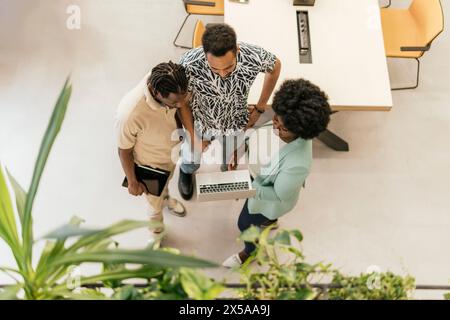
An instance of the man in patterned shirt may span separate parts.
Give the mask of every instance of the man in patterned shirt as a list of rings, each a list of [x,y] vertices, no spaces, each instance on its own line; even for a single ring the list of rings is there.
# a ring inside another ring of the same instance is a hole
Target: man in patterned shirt
[[[237,43],[236,35],[233,29],[226,24],[212,24],[207,27],[202,38],[202,47],[195,48],[185,53],[180,60],[180,64],[184,66],[189,77],[189,90],[192,94],[189,108],[180,109],[182,121],[189,135],[182,147],[182,161],[178,186],[180,193],[184,199],[188,200],[192,197],[193,191],[192,175],[200,166],[201,154],[207,147],[211,141],[217,138],[222,142],[223,151],[221,171],[235,169],[232,158],[235,151],[243,141],[243,132],[253,126],[267,107],[267,103],[273,91],[279,76],[282,65],[275,55],[258,46],[245,43]],[[259,73],[265,73],[264,83],[258,103],[253,106],[248,106],[247,99],[252,84]],[[201,139],[201,143],[194,143]]]

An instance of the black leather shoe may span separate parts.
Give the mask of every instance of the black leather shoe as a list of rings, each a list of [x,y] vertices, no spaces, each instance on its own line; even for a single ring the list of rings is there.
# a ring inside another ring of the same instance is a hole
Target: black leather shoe
[[[192,198],[193,194],[193,176],[192,174],[188,174],[184,173],[180,168],[180,171],[178,183],[178,188],[181,195],[184,200],[189,200]]]

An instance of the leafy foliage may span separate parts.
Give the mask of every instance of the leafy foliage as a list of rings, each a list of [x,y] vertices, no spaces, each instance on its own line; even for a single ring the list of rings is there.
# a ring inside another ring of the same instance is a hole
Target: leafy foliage
[[[390,272],[382,273],[378,273],[362,274],[355,277],[345,276],[336,271],[332,281],[332,285],[340,286],[340,288],[333,288],[328,290],[328,298],[332,300],[405,300],[409,298],[415,286],[415,279],[409,276],[403,277]]]
[[[331,264],[325,264],[321,263],[313,264],[306,263],[303,253],[292,243],[293,238],[299,243],[303,240],[302,234],[297,230],[280,230],[270,237],[270,228],[261,231],[258,227],[252,227],[242,233],[240,239],[253,242],[257,248],[255,252],[244,264],[239,270],[241,274],[241,280],[247,287],[242,292],[242,297],[248,299],[294,299],[298,300],[311,299],[375,299],[379,300],[408,299],[415,287],[415,279],[409,276],[403,277],[390,272],[365,274],[355,277],[344,275],[338,271],[331,268]],[[315,286],[325,278],[332,279],[330,286]],[[250,267],[251,261],[256,261],[259,270]]]
[[[310,282],[311,278],[324,273],[328,270],[328,266],[321,264],[309,264],[304,261],[304,257],[301,251],[291,245],[291,240],[296,239],[299,243],[303,238],[302,234],[297,230],[288,231],[284,230],[277,232],[274,237],[269,237],[270,227],[261,232],[259,228],[252,227],[242,233],[241,240],[250,241],[254,242],[257,246],[256,253],[248,259],[240,270],[242,280],[246,285],[246,289],[242,291],[243,298],[250,299],[279,299],[283,300],[292,299],[313,299],[318,297],[319,292],[312,287]],[[256,261],[259,267],[265,268],[261,271],[254,271],[250,266],[251,261]],[[283,259],[287,262],[280,263],[280,255],[284,255]]]
[[[16,197],[9,193],[6,177],[0,167],[0,236],[10,248],[16,262],[16,268],[0,267],[0,270],[13,278],[17,284],[6,288],[0,292],[0,299],[15,299],[23,291],[25,299],[94,299],[103,296],[94,290],[85,289],[77,292],[73,290],[86,284],[102,282],[113,285],[127,279],[147,279],[153,276],[160,276],[166,268],[190,267],[196,268],[217,266],[214,263],[161,250],[144,249],[140,250],[125,250],[110,247],[115,243],[111,237],[140,228],[149,226],[149,222],[125,220],[102,229],[88,229],[80,227],[82,219],[75,217],[67,224],[49,233],[43,237],[47,242],[36,264],[32,262],[34,244],[32,207],[49,154],[62,125],[71,93],[71,86],[67,80],[58,98],[39,150],[30,186],[27,193],[9,172],[9,181]],[[74,267],[87,262],[99,263],[105,266],[101,273],[86,277],[70,274]],[[123,288],[119,296],[138,297],[128,288]],[[16,219],[13,202],[15,198],[18,219]],[[138,265],[135,269],[126,268],[127,264]],[[19,238],[18,223],[21,228]],[[70,245],[66,242],[72,240]]]

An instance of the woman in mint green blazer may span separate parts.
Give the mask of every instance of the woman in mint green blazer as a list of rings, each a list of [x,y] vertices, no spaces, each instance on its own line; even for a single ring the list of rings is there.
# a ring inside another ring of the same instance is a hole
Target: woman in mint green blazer
[[[272,107],[275,113],[273,120],[273,130],[285,144],[280,150],[276,158],[272,158],[265,175],[260,174],[254,178],[253,185],[257,192],[255,197],[247,200],[239,216],[238,225],[241,232],[253,225],[264,228],[276,223],[279,218],[293,209],[298,200],[300,191],[309,173],[312,160],[312,139],[316,137],[328,127],[331,111],[326,94],[313,84],[306,80],[299,79],[297,80],[288,80],[284,82],[274,96]],[[245,242],[245,248],[240,252],[231,256],[222,264],[226,267],[232,267],[240,265],[248,258],[255,249],[254,243]]]

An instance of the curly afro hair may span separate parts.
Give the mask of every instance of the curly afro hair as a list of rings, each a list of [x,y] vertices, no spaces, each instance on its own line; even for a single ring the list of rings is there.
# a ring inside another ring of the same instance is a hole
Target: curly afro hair
[[[329,105],[327,96],[320,88],[308,81],[303,79],[289,80],[284,82],[274,96],[272,107],[274,111],[282,120],[285,128],[303,139],[313,139],[326,129],[330,119],[331,109]]]
[[[233,28],[228,25],[224,23],[218,23],[216,24],[208,24],[204,33],[202,37],[202,43],[205,54],[210,53],[217,57],[221,57],[225,55],[228,51],[232,50],[233,54],[237,52],[237,39],[236,34]]]

